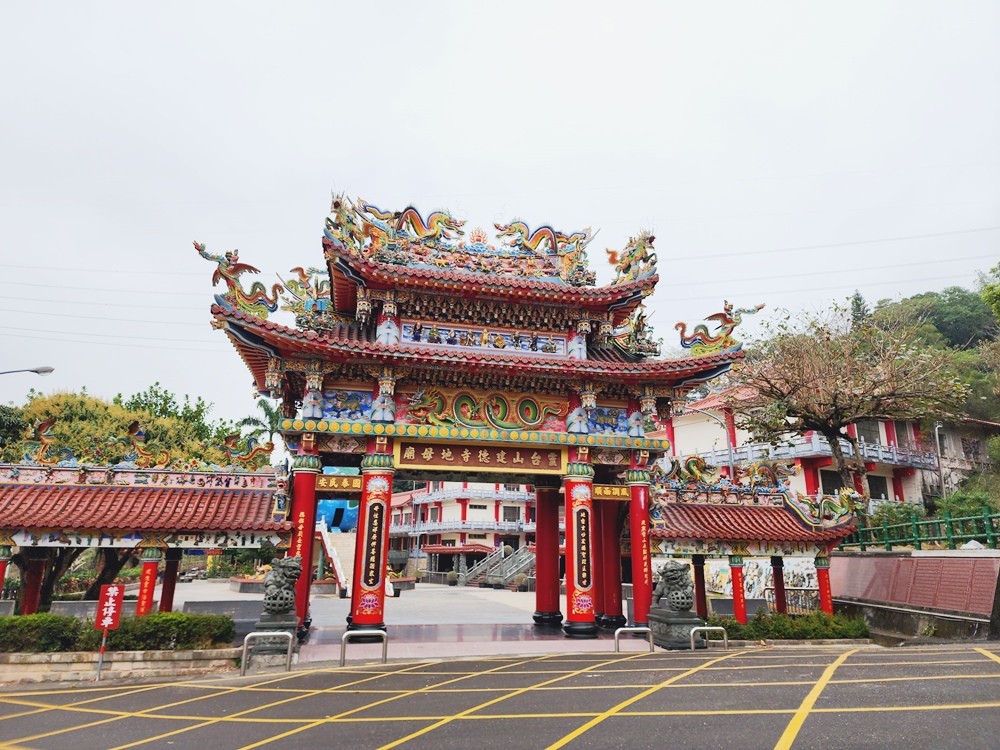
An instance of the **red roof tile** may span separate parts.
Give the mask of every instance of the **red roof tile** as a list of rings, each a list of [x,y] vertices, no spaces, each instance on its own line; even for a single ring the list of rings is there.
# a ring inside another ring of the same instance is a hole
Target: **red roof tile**
[[[720,505],[670,503],[655,506],[661,517],[653,521],[654,527],[651,531],[652,538],[741,541],[838,542],[855,530],[854,522],[832,529],[807,528],[792,513],[783,507],[760,506]]]
[[[249,489],[153,487],[89,485],[52,485],[0,484],[0,528],[93,529],[112,531],[292,531],[291,522],[274,523],[271,519],[273,490]]]

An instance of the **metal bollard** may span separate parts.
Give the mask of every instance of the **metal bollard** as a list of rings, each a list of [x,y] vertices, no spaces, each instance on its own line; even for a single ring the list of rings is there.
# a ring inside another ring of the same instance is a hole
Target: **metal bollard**
[[[702,626],[690,628],[690,647],[692,651],[696,650],[695,641],[695,636],[697,633],[712,632],[722,632],[723,635],[724,649],[728,651],[728,637],[725,628],[720,626]]]
[[[248,647],[251,640],[266,638],[283,638],[287,639],[287,645],[286,664],[285,671],[290,671],[291,667],[294,642],[294,638],[293,634],[286,631],[259,631],[247,634],[244,639],[241,659],[240,676],[244,676],[247,668],[247,661]]]
[[[649,646],[649,651],[653,652],[654,648],[653,637],[651,629],[648,627],[622,627],[615,630],[614,636],[615,648],[616,653],[620,651],[620,644],[619,640],[622,633],[646,634],[648,638]]]
[[[342,636],[341,641],[340,664],[341,667],[345,666],[346,660],[346,650],[347,642],[352,639],[358,637],[379,637],[382,641],[382,663],[387,663],[388,635],[385,631],[374,629],[366,629],[362,630],[346,631]]]

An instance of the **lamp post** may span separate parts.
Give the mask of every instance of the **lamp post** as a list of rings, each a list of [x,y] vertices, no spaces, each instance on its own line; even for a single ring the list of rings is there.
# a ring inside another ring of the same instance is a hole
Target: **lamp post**
[[[24,372],[29,372],[44,376],[50,374],[54,371],[54,368],[49,366],[42,366],[40,367],[23,369],[19,369],[4,371],[0,371],[0,375]]]
[[[942,461],[941,443],[940,441],[939,432],[943,426],[941,422],[936,422],[934,429],[935,445],[937,460],[937,468],[940,487],[940,495],[943,500],[945,494],[945,488]]]
[[[682,402],[674,401],[672,411],[673,415],[678,417],[683,415],[688,411],[700,413],[717,422],[723,429],[726,436],[728,453],[729,482],[735,482],[734,455],[734,448],[731,434],[728,426],[725,421],[716,415],[706,410],[688,406]]]

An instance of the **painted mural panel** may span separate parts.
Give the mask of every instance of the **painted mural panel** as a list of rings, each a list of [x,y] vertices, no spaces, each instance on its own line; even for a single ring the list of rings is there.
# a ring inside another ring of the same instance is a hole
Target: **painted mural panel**
[[[373,394],[369,391],[337,389],[323,391],[322,417],[326,419],[347,420],[370,420],[372,411]]]
[[[491,329],[480,326],[440,326],[435,323],[421,321],[403,322],[402,331],[402,343],[438,346],[449,348],[472,349],[480,350],[489,349],[511,353],[558,355],[566,356],[568,352],[567,336],[544,333]]]
[[[590,410],[587,418],[589,434],[628,434],[628,414],[626,409],[622,407],[599,406]]]

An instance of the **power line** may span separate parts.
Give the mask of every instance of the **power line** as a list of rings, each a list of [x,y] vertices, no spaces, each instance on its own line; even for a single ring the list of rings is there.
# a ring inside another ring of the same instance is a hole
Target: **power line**
[[[6,326],[0,326],[0,329],[5,330],[43,333],[62,334],[68,334],[84,336],[91,336],[104,338],[131,339],[149,340],[149,336],[131,336],[119,334],[109,334],[93,333],[89,332],[77,334],[71,331],[63,331],[25,328]],[[191,343],[190,339],[176,339],[156,337],[156,340],[161,341],[187,343]]]
[[[4,333],[0,332],[0,337],[27,339],[38,341],[71,343],[102,347],[106,346],[130,349],[148,349],[168,351],[180,351],[202,353],[223,353],[224,349],[205,349],[178,347],[165,347],[126,343],[119,344],[105,341],[84,341],[78,338],[67,339],[63,338],[42,337],[31,335]],[[229,352],[224,352],[229,356]]]
[[[16,309],[0,308],[0,312],[25,313],[35,316],[41,316],[67,318],[91,320],[97,320],[110,321],[118,323],[136,323],[162,325],[175,325],[204,327],[206,322],[197,323],[182,321],[161,321],[132,319],[124,320],[121,318],[98,316],[90,316],[75,314],[45,312],[22,309]]]

